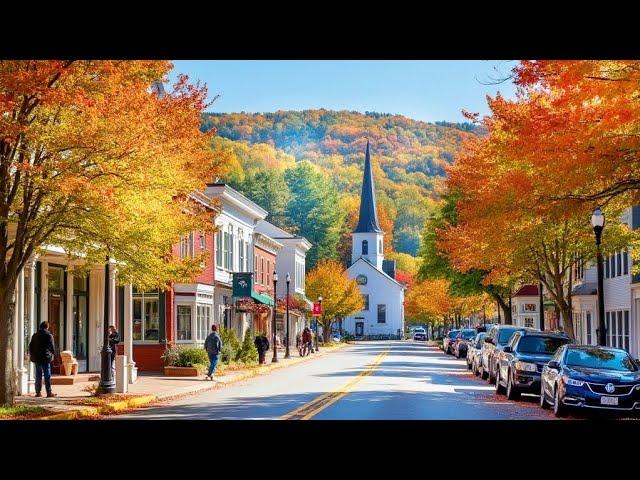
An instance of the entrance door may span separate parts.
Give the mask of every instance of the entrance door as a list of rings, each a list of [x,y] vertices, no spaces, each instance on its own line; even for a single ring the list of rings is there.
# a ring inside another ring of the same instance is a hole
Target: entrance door
[[[358,337],[362,337],[364,334],[364,322],[355,322],[355,336]]]
[[[48,313],[49,330],[54,339],[54,346],[56,352],[52,366],[52,373],[60,374],[61,370],[61,359],[60,354],[62,343],[61,344],[62,328],[62,317],[61,312],[62,302],[60,296],[50,295],[48,301],[49,306]]]
[[[74,306],[73,311],[74,315],[73,322],[73,353],[78,362],[78,368],[80,372],[88,371],[87,364],[87,297],[83,295],[74,295]]]

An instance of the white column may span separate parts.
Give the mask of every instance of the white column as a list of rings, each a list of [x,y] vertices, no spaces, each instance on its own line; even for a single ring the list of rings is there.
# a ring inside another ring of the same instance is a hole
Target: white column
[[[104,265],[97,265],[90,271],[89,302],[89,329],[90,333],[89,340],[89,369],[94,372],[100,370],[101,356],[101,351],[103,344],[103,332],[102,328],[104,315]]]
[[[67,273],[67,279],[66,306],[66,310],[65,314],[67,319],[66,326],[67,324],[67,330],[64,334],[65,336],[66,350],[73,351],[73,335],[74,323],[73,306],[74,292],[73,275]]]
[[[124,343],[125,351],[125,355],[128,360],[129,383],[135,383],[137,376],[137,369],[133,355],[133,308],[132,285],[128,284],[124,286],[124,332],[123,332],[125,344]]]
[[[109,307],[109,324],[117,327],[117,323],[116,318],[117,318],[116,305],[116,297],[117,293],[116,288],[116,281],[117,269],[115,264],[111,263],[109,267]]]
[[[16,342],[14,350],[16,354],[15,370],[17,383],[17,391],[18,395],[24,395],[27,391],[28,373],[24,363],[24,334],[25,330],[24,325],[24,268],[18,273],[16,292],[16,327],[15,336]]]
[[[36,266],[37,256],[34,256],[30,263],[26,264],[29,272],[29,295],[28,316],[29,328],[28,333],[29,339],[36,332],[38,327],[36,324],[37,321],[36,316],[35,289],[35,277],[37,273]],[[27,392],[30,393],[35,392],[35,368],[33,363],[29,361],[28,370],[28,379]]]

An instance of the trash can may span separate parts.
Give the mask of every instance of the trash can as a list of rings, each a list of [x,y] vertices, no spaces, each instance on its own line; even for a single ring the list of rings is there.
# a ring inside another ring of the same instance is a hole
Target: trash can
[[[115,371],[116,383],[116,393],[127,393],[129,381],[127,369],[127,359],[126,355],[117,355],[115,363],[116,365]]]

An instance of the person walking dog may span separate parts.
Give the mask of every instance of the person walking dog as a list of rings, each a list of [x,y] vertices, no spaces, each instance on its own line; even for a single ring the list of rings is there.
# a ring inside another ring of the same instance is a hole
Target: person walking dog
[[[204,343],[204,347],[209,357],[210,363],[209,369],[205,379],[213,380],[213,375],[215,371],[218,361],[219,355],[221,351],[222,347],[222,342],[220,337],[217,331],[217,327],[214,323],[211,327],[212,332],[208,335]]]
[[[58,396],[52,392],[51,385],[51,367],[55,354],[54,337],[48,330],[49,326],[48,322],[44,321],[40,324],[38,332],[34,333],[30,341],[29,346],[30,360],[36,365],[36,376],[35,383],[36,397],[41,397],[42,381],[44,375],[45,387],[48,397]]]

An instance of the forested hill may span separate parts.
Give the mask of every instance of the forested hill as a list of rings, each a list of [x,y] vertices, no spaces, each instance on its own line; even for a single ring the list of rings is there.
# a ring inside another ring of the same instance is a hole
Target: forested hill
[[[435,185],[444,174],[444,167],[452,162],[463,140],[470,135],[478,133],[473,125],[442,122],[430,123],[413,120],[403,116],[368,112],[319,110],[279,111],[273,113],[208,113],[203,116],[203,131],[215,127],[220,137],[244,144],[250,149],[260,143],[263,153],[273,158],[264,165],[270,169],[281,162],[284,169],[305,159],[318,166],[323,173],[330,176],[337,191],[353,196],[359,194],[366,141],[370,140],[379,201],[393,223],[393,245],[397,251],[415,255],[418,247],[420,230],[428,212]],[[257,167],[256,160],[248,160],[249,155],[241,155],[239,162],[244,169]],[[237,178],[232,183],[240,184]],[[238,152],[237,144],[234,148]]]

